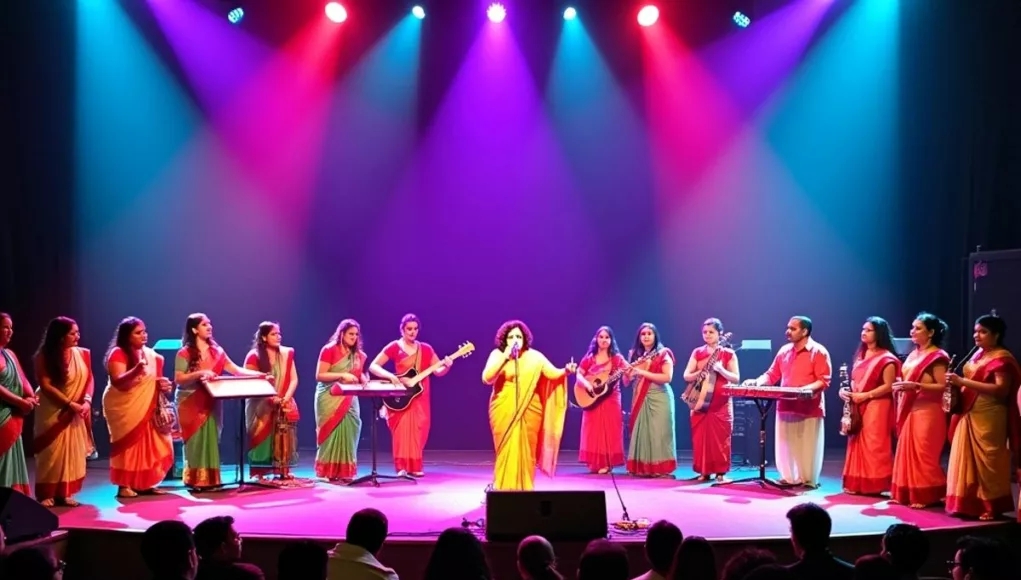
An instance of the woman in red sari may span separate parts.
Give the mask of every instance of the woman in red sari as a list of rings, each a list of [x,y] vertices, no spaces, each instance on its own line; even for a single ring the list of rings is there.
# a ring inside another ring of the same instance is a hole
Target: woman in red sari
[[[616,466],[624,465],[622,400],[619,379],[609,386],[609,392],[598,402],[583,411],[582,420],[579,460],[587,465],[592,473],[607,474]],[[605,381],[607,376],[627,367],[627,362],[621,354],[612,330],[609,326],[602,326],[597,331],[590,344],[588,351],[579,364],[576,376],[576,384],[587,390],[590,395],[594,394],[593,380],[601,375]]]
[[[939,503],[946,497],[946,474],[941,464],[941,456],[947,439],[946,414],[941,406],[950,356],[940,347],[948,329],[946,323],[933,314],[922,312],[913,321],[910,336],[915,348],[902,365],[903,381],[894,383],[896,415],[897,446],[894,458],[891,493],[892,501],[918,510]]]
[[[948,471],[946,510],[951,515],[991,520],[1015,507],[1011,487],[1011,473],[1012,453],[1016,465],[1021,465],[1021,419],[1018,412],[1017,395],[1021,374],[1017,361],[1002,344],[1007,328],[1003,320],[994,315],[985,315],[978,318],[974,327],[974,340],[979,349],[964,367],[964,377],[951,373],[946,374],[948,383],[960,388],[961,410],[950,419],[951,450]]]
[[[698,474],[697,481],[707,481],[714,474],[717,482],[723,482],[731,464],[731,447],[734,416],[731,398],[721,392],[723,384],[740,382],[739,364],[736,354],[732,349],[724,347],[704,383],[715,381],[708,409],[701,411],[691,409],[690,414],[693,448],[693,469]],[[706,365],[711,355],[720,347],[719,342],[724,326],[718,318],[709,318],[702,324],[702,335],[705,345],[692,351],[683,376],[686,383],[695,381]]]
[[[11,316],[5,313],[0,313],[0,487],[8,487],[27,495],[31,494],[22,438],[23,418],[31,413],[39,403],[16,356],[8,347],[13,334],[13,322]],[[0,540],[3,534],[0,530]]]
[[[412,400],[404,410],[396,411],[383,407],[382,412],[392,433],[392,445],[395,468],[399,476],[408,475],[415,477],[424,477],[423,459],[424,449],[429,433],[431,416],[430,379],[425,377],[419,384],[423,391]],[[395,385],[403,384],[397,373],[402,375],[412,369],[419,373],[441,361],[429,344],[417,341],[421,325],[420,320],[415,314],[407,314],[401,320],[400,327],[402,338],[391,342],[375,357],[369,368],[372,374],[390,381]],[[448,356],[432,375],[442,376],[452,368],[452,361]],[[388,371],[382,365],[393,360],[397,375]]]
[[[853,494],[878,495],[891,489],[893,458],[892,436],[894,416],[893,412],[892,391],[893,385],[900,375],[900,362],[896,355],[889,324],[881,317],[870,317],[864,322],[861,333],[861,342],[855,354],[851,377],[851,388],[839,390],[840,399],[856,405],[861,417],[861,427],[859,432],[849,435],[843,475],[843,488],[846,493]]]
[[[80,335],[76,321],[66,317],[59,317],[50,321],[35,357],[35,368],[41,394],[40,403],[35,415],[36,497],[44,507],[51,507],[57,504],[72,507],[80,505],[72,496],[82,489],[86,471],[86,458],[94,449],[87,421],[90,413],[94,384],[90,350],[77,347]]]

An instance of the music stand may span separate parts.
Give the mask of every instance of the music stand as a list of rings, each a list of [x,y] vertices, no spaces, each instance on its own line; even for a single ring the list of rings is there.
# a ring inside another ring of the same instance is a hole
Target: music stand
[[[380,480],[404,480],[418,483],[414,478],[407,475],[380,475],[377,470],[377,428],[376,423],[382,403],[382,397],[402,396],[408,394],[405,386],[398,387],[387,381],[369,381],[365,384],[351,385],[338,383],[338,386],[344,395],[372,399],[373,409],[370,428],[371,456],[371,471],[368,475],[356,478],[346,485],[353,486],[368,482],[375,487],[380,487]]]
[[[267,380],[261,377],[243,376],[219,376],[200,381],[201,385],[215,401],[219,401],[236,399],[241,401],[241,410],[239,414],[238,437],[238,459],[235,482],[229,483],[222,483],[212,488],[218,489],[231,485],[235,485],[241,488],[245,483],[243,475],[245,448],[246,425],[245,421],[244,400],[250,398],[261,398],[277,396],[276,388]]]

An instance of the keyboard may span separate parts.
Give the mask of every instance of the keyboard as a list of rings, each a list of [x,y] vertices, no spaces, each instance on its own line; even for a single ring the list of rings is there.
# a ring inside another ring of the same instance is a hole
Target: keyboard
[[[721,389],[723,394],[733,397],[761,399],[794,400],[804,400],[813,398],[813,393],[811,390],[799,387],[757,386],[734,384],[727,384]]]
[[[407,388],[403,386],[397,386],[389,381],[370,380],[365,384],[348,384],[336,383],[344,395],[370,396],[377,397],[382,397],[401,396],[407,394]]]

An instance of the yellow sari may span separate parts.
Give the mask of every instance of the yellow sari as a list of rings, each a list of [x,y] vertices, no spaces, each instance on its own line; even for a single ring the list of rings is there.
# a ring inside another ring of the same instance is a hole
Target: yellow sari
[[[164,358],[148,347],[142,347],[147,364],[145,374],[134,384],[124,388],[117,388],[108,383],[103,394],[103,412],[108,424],[111,438],[110,467],[110,479],[113,484],[135,490],[149,490],[161,482],[173,463],[173,449],[171,433],[159,433],[152,421],[157,403],[158,391],[157,378],[163,374]],[[110,360],[128,363],[125,353],[116,347],[110,356]]]
[[[35,494],[37,499],[68,498],[81,490],[86,472],[86,457],[94,451],[86,420],[52,399],[41,389],[40,403],[35,412],[34,439],[36,466]],[[92,394],[86,391],[91,384],[90,353],[86,348],[72,347],[66,384],[60,388],[69,401],[82,404],[86,395]]]
[[[493,488],[497,490],[532,490],[534,486],[535,467],[552,478],[555,472],[567,407],[567,374],[554,367],[545,356],[530,348],[519,355],[516,376],[514,361],[507,361],[496,380],[490,402],[489,413],[496,454]],[[503,354],[495,349],[489,359],[484,377],[493,373],[493,367],[501,365]]]

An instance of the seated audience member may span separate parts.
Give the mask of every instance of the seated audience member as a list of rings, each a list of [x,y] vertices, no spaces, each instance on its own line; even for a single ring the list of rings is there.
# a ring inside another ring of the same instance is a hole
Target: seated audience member
[[[394,570],[381,564],[377,558],[382,548],[388,533],[388,521],[385,515],[377,509],[365,508],[353,514],[347,526],[345,541],[340,543],[329,553],[328,576],[329,580],[398,580],[398,576]]]
[[[797,580],[799,577],[787,567],[777,564],[768,564],[770,565],[761,566],[755,569],[742,579],[744,580]],[[819,577],[824,580],[826,577]],[[817,577],[812,580],[818,580]]]
[[[673,562],[674,556],[683,539],[683,534],[677,526],[665,520],[659,520],[647,529],[645,544],[645,557],[651,568],[648,572],[637,577],[632,580],[665,580]]]
[[[733,556],[725,565],[721,574],[720,580],[742,580],[749,574],[756,569],[763,566],[773,565],[777,563],[776,557],[770,551],[753,548],[746,548]]]
[[[1009,547],[998,539],[971,536],[965,536],[958,539],[957,544],[957,549],[954,559],[948,562],[949,570],[954,580],[1015,580],[1019,577],[1016,560],[1012,555]]]
[[[523,539],[519,544],[517,552],[517,564],[518,570],[523,580],[564,580],[563,576],[556,570],[556,560],[552,545],[544,538],[540,536],[530,536]]]
[[[889,561],[895,570],[898,580],[919,580],[918,574],[929,557],[930,547],[929,542],[924,534],[917,526],[902,523],[889,526],[884,535],[881,542],[881,555]]]
[[[63,577],[64,563],[56,558],[52,550],[47,546],[35,546],[16,549],[4,558],[1,578],[8,580],[59,580]]]
[[[853,566],[833,556],[829,551],[828,547],[832,524],[831,518],[826,510],[813,503],[804,503],[794,507],[786,513],[790,523],[792,545],[799,561],[787,567],[796,577],[803,580],[815,580],[821,578],[828,580],[848,580],[852,578]]]
[[[194,527],[194,539],[199,559],[199,566],[196,580],[262,580],[265,576],[257,566],[241,562],[242,538],[233,526],[234,520],[232,516],[217,516],[205,520]]]
[[[675,555],[668,578],[672,580],[716,580],[717,576],[715,554],[710,544],[705,538],[698,536],[691,536],[682,541]]]
[[[576,580],[629,580],[629,569],[627,553],[623,546],[604,539],[598,539],[590,542],[580,557]]]
[[[874,554],[860,557],[856,561],[854,565],[853,576],[854,580],[897,580],[897,575],[894,566],[887,559],[880,555]]]
[[[437,541],[426,567],[423,580],[492,580],[492,575],[480,541],[471,531],[463,528],[453,527],[442,532]]]
[[[285,547],[278,556],[278,563],[277,580],[326,580],[327,574],[328,553],[326,548],[314,542],[305,541],[290,544]]]
[[[154,580],[195,580],[198,568],[199,561],[192,531],[183,521],[167,520],[153,524],[143,533],[140,549],[142,559]]]

